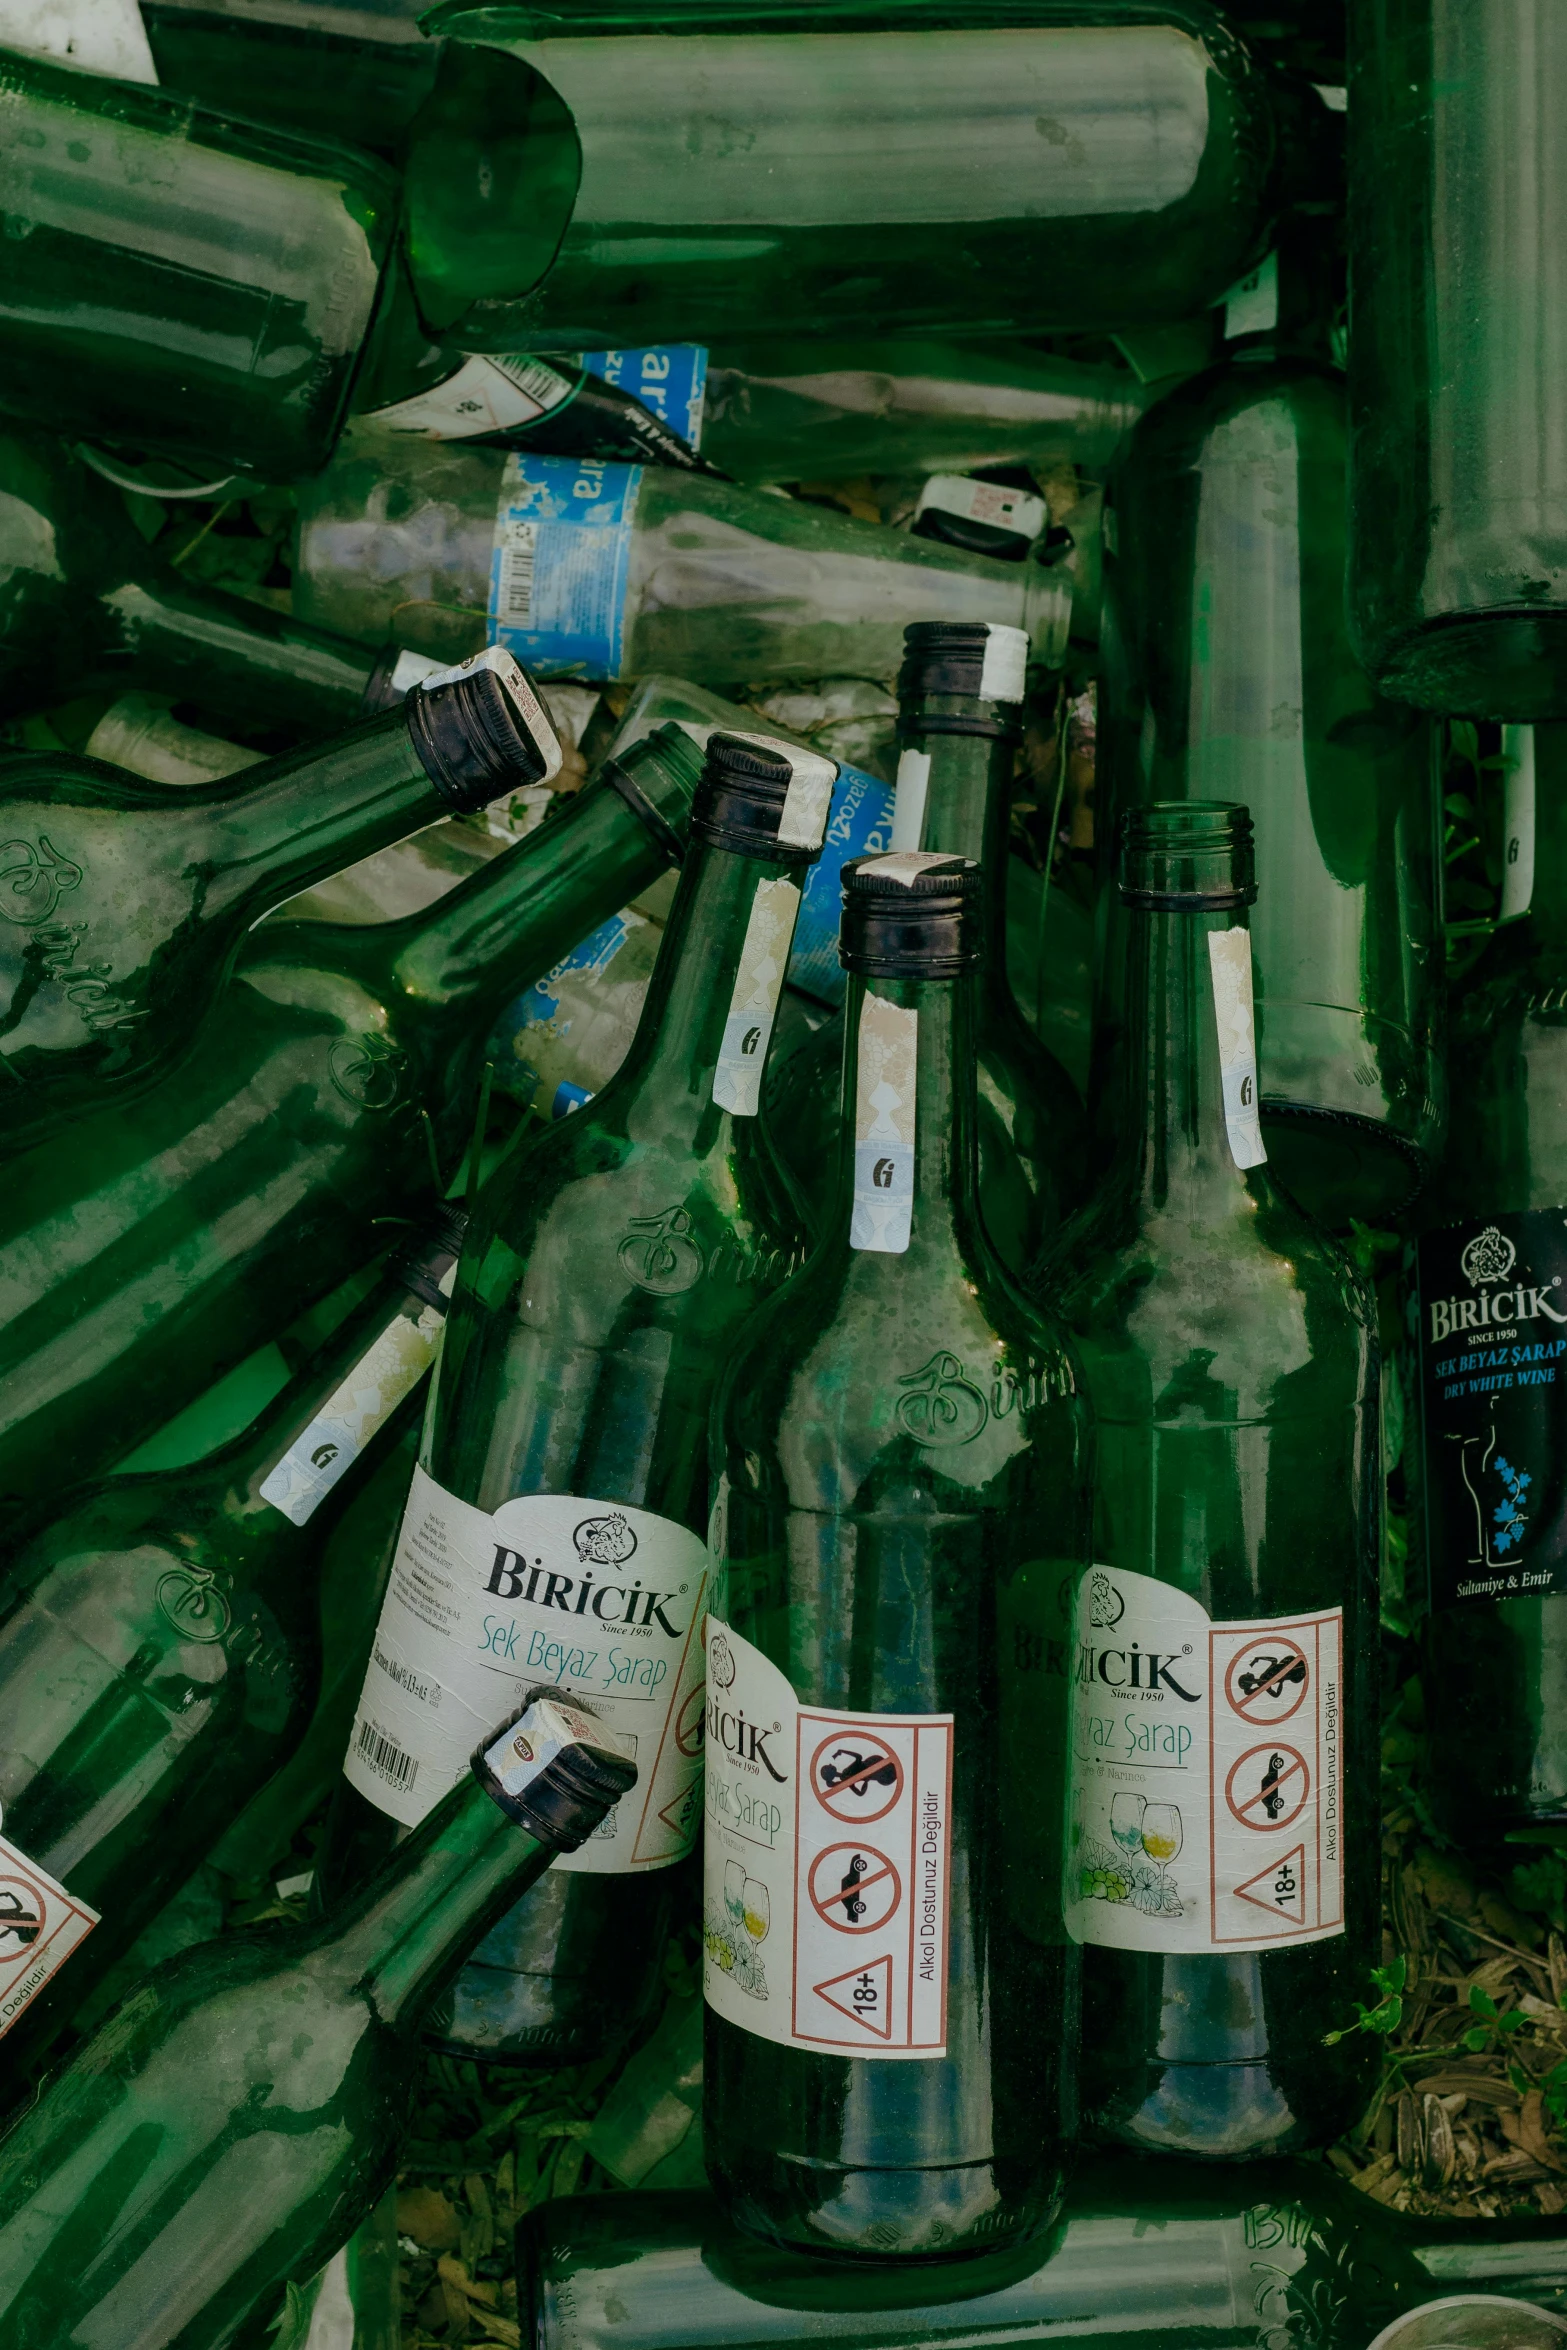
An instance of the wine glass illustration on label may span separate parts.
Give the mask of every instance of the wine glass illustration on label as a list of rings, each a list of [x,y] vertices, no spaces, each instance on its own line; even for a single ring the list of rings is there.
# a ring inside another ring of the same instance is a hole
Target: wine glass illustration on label
[[[767,1935],[770,1924],[770,1897],[768,1889],[761,1881],[746,1876],[744,1880],[742,1918],[745,1929],[754,1942],[760,1943]]]
[[[1143,1850],[1156,1867],[1157,1879],[1152,1906],[1156,1913],[1177,1914],[1181,1906],[1179,1892],[1168,1877],[1167,1864],[1178,1856],[1182,1848],[1183,1836],[1180,1810],[1176,1805],[1148,1802],[1144,1814],[1141,1839]]]
[[[1115,1793],[1111,1800],[1110,1826],[1113,1839],[1130,1858],[1142,1850],[1144,1816],[1147,1806],[1146,1797],[1129,1793]]]

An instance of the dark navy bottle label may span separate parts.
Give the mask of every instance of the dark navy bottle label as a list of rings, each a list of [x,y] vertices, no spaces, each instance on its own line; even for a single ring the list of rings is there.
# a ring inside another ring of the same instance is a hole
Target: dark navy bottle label
[[[1432,1605],[1440,1607],[1567,1592],[1567,1209],[1525,1211],[1429,1234],[1419,1245],[1419,1346],[1423,1395],[1424,1495]]]

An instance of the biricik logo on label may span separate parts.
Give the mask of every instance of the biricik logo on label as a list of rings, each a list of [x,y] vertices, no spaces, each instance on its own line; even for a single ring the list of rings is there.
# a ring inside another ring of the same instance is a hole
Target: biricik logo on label
[[[552,1566],[543,1555],[531,1557],[504,1542],[496,1541],[484,1589],[498,1598],[554,1610],[624,1632],[661,1632],[673,1641],[683,1640],[689,1628],[689,1614],[678,1603],[690,1596],[687,1583],[671,1591],[613,1578],[614,1570],[627,1565],[637,1549],[637,1536],[624,1516],[616,1512],[581,1521],[571,1537],[578,1558],[572,1568]],[[596,1577],[593,1568],[610,1569],[610,1578]]]
[[[1475,1294],[1426,1300],[1429,1318],[1427,1344],[1436,1344],[1470,1333],[1501,1333],[1513,1325],[1543,1318],[1556,1325],[1567,1325],[1567,1311],[1559,1310],[1552,1297],[1560,1285],[1558,1276],[1542,1287],[1514,1277],[1518,1262],[1516,1245],[1492,1225],[1470,1240],[1460,1255],[1460,1269]]]

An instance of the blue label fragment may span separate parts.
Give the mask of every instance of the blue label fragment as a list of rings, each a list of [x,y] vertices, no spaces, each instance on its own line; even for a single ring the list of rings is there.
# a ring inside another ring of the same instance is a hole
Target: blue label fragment
[[[894,794],[891,785],[845,764],[835,786],[823,850],[805,882],[788,973],[789,983],[827,1004],[838,1005],[846,992],[846,976],[837,960],[841,904],[840,879],[843,864],[854,858],[886,852],[892,844]]]
[[[708,357],[706,349],[696,344],[581,353],[581,364],[593,375],[638,399],[694,449],[700,448]]]
[[[495,524],[489,610],[492,637],[529,668],[547,675],[571,672],[593,678],[615,679],[622,663],[627,572],[641,467],[521,452],[508,455]]]

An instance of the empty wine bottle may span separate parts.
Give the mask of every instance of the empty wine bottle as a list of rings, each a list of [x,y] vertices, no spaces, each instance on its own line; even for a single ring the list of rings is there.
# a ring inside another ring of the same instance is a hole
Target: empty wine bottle
[[[103,1470],[192,1399],[213,1377],[277,1334],[320,1286],[321,1264],[351,1265],[368,1216],[401,1214],[428,1195],[434,1151],[445,1183],[467,1142],[486,1037],[496,1015],[527,983],[677,855],[700,755],[673,727],[612,764],[530,836],[422,915],[382,925],[273,924],[256,933],[199,1045],[171,1075],[117,1108],[86,1119],[10,1163],[0,1212],[0,1489],[13,1516],[45,1505],[63,1482]]]
[[[810,2350],[836,2342],[854,2350],[971,2350],[976,2343],[1094,2345],[1109,2350],[1213,2350],[1492,2350],[1559,2350],[1567,2335],[1567,2240],[1558,2223],[1516,2217],[1466,2222],[1398,2215],[1315,2164],[1161,2167],[1100,2159],[1073,2175],[1060,2228],[1040,2243],[946,2267],[891,2261],[850,2270],[749,2240],[729,2224],[715,2198],[699,2193],[641,2192],[550,2201],[537,2206],[519,2228],[517,2263],[525,2339],[538,2350],[663,2350],[675,2320],[681,2350]]]
[[[305,620],[375,643],[391,634],[433,657],[454,658],[493,637],[542,674],[564,671],[610,680],[663,670],[702,683],[823,675],[887,676],[898,668],[905,622],[922,615],[993,621],[1028,629],[1041,662],[1058,663],[1070,621],[1070,589],[1051,571],[954,550],[826,508],[683,473],[373,435],[356,425],[328,469],[300,491],[294,606]]]
[[[270,2311],[288,2281],[306,2285],[390,2185],[409,2112],[422,2016],[467,1949],[556,1856],[586,1840],[638,1775],[589,1718],[545,1691],[503,1730],[484,1738],[467,1775],[351,1902],[324,1923],[227,1936],[192,1950],[137,1988],[0,2143],[0,2318],[9,2350],[55,2350],[72,2335],[171,2350],[221,2350],[263,2296]]]
[[[1112,488],[1113,528],[1106,534],[1101,823],[1110,843],[1119,810],[1153,800],[1243,798],[1254,814],[1260,891],[1252,928],[1264,1136],[1278,1179],[1327,1224],[1386,1217],[1408,1201],[1441,1151],[1446,1103],[1442,1057],[1442,959],[1435,904],[1434,760],[1430,722],[1377,694],[1351,652],[1344,620],[1345,438],[1342,389],[1334,371],[1299,348],[1320,339],[1320,314],[1303,318],[1291,306],[1311,290],[1295,283],[1285,255],[1278,326],[1247,337],[1221,366],[1180,387],[1149,412],[1129,439]],[[1114,999],[1125,979],[1128,923],[1112,905],[1103,931],[1100,991]],[[1112,1036],[1121,1020],[1112,1000],[1104,1015]]]
[[[369,721],[321,749],[291,753],[245,773],[242,782],[193,788],[158,786],[95,763],[48,754],[16,755],[0,768],[0,818],[11,837],[0,851],[0,1002],[4,1020],[0,1136],[10,1150],[146,1082],[178,1061],[214,1004],[246,931],[270,908],[388,842],[559,771],[561,750],[542,705],[512,658],[495,648],[458,672],[438,672],[400,708]]]
[[[1551,725],[1514,740],[1508,830],[1518,855],[1505,871],[1531,876],[1455,1000],[1452,1037],[1453,1116],[1447,1157],[1422,1212],[1416,1342],[1424,1427],[1419,1489],[1428,1572],[1428,1775],[1434,1807],[1450,1831],[1486,1839],[1567,1820],[1567,1499],[1561,1421],[1563,1325],[1561,1230],[1567,1207],[1567,1079],[1561,1011],[1567,992],[1567,730]]]
[[[905,656],[899,679],[899,760],[891,846],[963,855],[979,861],[984,877],[981,975],[977,991],[978,1135],[982,1212],[990,1239],[1013,1276],[1023,1273],[1082,1190],[1086,1137],[1081,1106],[1066,1074],[1022,1018],[1006,972],[1005,940],[1009,810],[1013,761],[1021,734],[1027,642],[1020,631],[978,622],[915,623],[905,631]],[[768,1118],[776,1143],[820,1222],[836,1182],[843,1030],[839,1019],[820,1028],[779,1066],[768,1099]]]
[[[9,131],[0,160],[0,202],[10,225],[0,253],[0,315],[8,350],[2,403],[8,414],[59,431],[186,453],[265,478],[287,479],[320,466],[331,449],[374,302],[394,220],[395,183],[372,159],[334,141],[318,143],[200,108],[170,93],[10,52],[0,62]]]
[[[270,19],[230,0],[205,0],[195,8],[183,0],[147,0],[140,11],[160,84],[217,113],[275,125],[280,130],[369,149],[396,163],[414,113],[432,88],[440,49],[417,36],[414,15],[391,7],[343,8],[331,0],[315,8],[292,0],[286,15]]]
[[[1119,881],[1131,957],[1118,1161],[1100,1199],[1058,1237],[1041,1285],[1075,1333],[1097,1429],[1095,1559],[1074,1606],[1074,1787],[1067,1884],[1069,1931],[1093,1950],[1084,1970],[1084,2114],[1101,2134],[1152,2151],[1231,2159],[1330,2142],[1360,2114],[1378,2062],[1364,2035],[1323,2048],[1327,2031],[1350,2022],[1378,1953],[1377,1650],[1378,1474],[1375,1323],[1369,1299],[1342,1252],[1273,1185],[1261,1136],[1246,909],[1255,897],[1249,815],[1237,805],[1192,801],[1135,808],[1124,817]]]
[[[740,4],[666,6],[652,28],[643,11],[613,1],[540,13],[515,32],[484,10],[455,4],[432,12],[426,29],[447,39],[433,91],[413,123],[407,180],[408,246],[415,289],[427,323],[469,349],[520,350],[726,336],[1116,328],[1135,320],[1184,319],[1216,298],[1250,260],[1278,162],[1275,117],[1258,71],[1216,11],[1200,4],[1137,9],[1042,0],[1000,23],[991,5],[927,6],[869,19],[848,0],[801,17]]]
[[[1567,466],[1560,440],[1555,385],[1567,336],[1567,299],[1554,261],[1561,204],[1555,126],[1567,101],[1567,19],[1547,0],[1388,0],[1350,11],[1349,230],[1352,282],[1349,609],[1357,650],[1382,692],[1426,708],[1521,722],[1567,715]]]
[[[1039,1869],[1041,1840],[1009,1833],[1020,1810],[1047,1824],[1065,1809],[1066,1671],[1029,1676],[1027,1727],[1004,1697],[1005,1660],[1032,1593],[1081,1573],[1088,1537],[1087,1417],[1067,1343],[1011,1286],[979,1222],[973,993],[983,953],[982,872],[967,859],[898,851],[846,869],[842,954],[850,974],[839,1189],[830,1226],[803,1270],[755,1314],[729,1361],[715,1409],[714,1590],[707,1627],[704,2150],[710,2177],[738,2226],[781,2243],[863,2257],[958,2255],[1038,2232],[1055,2212],[1075,2028],[1075,1973],[1061,1921],[1059,1836],[1053,1876]],[[1008,1803],[1007,1778],[1027,1779],[1026,1802]]]
[[[397,653],[380,659],[362,646],[181,576],[153,554],[131,522],[119,492],[59,440],[8,430],[0,435],[0,715],[28,712],[86,691],[135,684],[162,689],[234,727],[295,728],[304,736],[334,732],[390,703]],[[408,656],[396,691],[419,676],[418,656]]]
[[[190,1467],[113,1477],[74,1496],[61,1515],[10,1558],[0,1619],[0,1785],[6,1866],[15,1884],[37,1879],[50,1902],[95,1921],[81,1953],[67,1966],[47,1936],[8,1952],[0,1979],[0,2070],[17,2077],[212,1848],[239,1806],[288,1754],[306,1726],[318,1679],[317,1572],[322,1545],[340,1511],[384,1454],[436,1354],[461,1237],[461,1217],[446,1211],[243,1435]]]
[[[808,342],[719,343],[709,356],[702,452],[739,482],[838,480],[867,473],[934,474],[1003,463],[1076,464],[1091,474],[1102,472],[1147,400],[1138,378],[1128,370],[1058,358],[1018,344],[977,350],[930,342],[819,341],[814,334]]]
[[[487,1185],[459,1275],[455,1320],[347,1757],[323,1867],[328,1896],[439,1799],[458,1771],[475,1718],[529,1672],[546,1668],[632,1738],[641,1776],[638,1801],[490,1934],[430,2022],[442,2045],[479,2058],[576,2063],[622,2046],[649,2023],[660,1994],[672,1866],[692,1848],[700,1815],[708,1409],[724,1350],[749,1310],[800,1259],[806,1235],[757,1125],[761,1077],[805,870],[822,845],[834,763],[757,736],[713,735],[693,808],[691,845],[631,1055],[601,1095],[513,1156]]]

